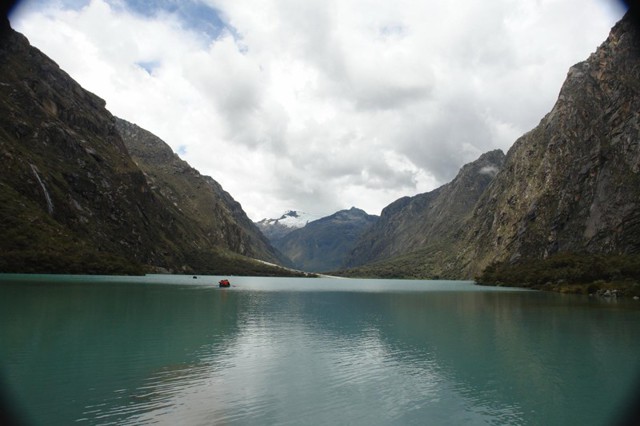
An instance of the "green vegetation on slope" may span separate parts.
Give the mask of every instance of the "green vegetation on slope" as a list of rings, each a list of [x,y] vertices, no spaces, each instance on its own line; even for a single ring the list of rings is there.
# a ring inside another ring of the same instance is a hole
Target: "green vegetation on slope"
[[[430,248],[419,250],[377,262],[368,264],[353,268],[332,272],[329,274],[340,276],[356,278],[417,279],[460,279],[456,276],[445,273],[446,260],[445,254],[441,249],[447,245],[444,243],[434,243]]]
[[[116,274],[139,275],[145,273],[145,268],[135,261],[113,254],[95,250],[69,232],[66,228],[54,220],[36,205],[25,198],[21,198],[14,190],[0,182],[0,233],[3,237],[0,241],[0,272],[31,273],[100,274]],[[29,217],[25,217],[25,211],[30,212]]]
[[[20,195],[10,186],[0,182],[0,236],[0,273],[94,274],[109,275],[141,275],[148,272],[160,272],[157,268],[141,264],[130,258],[98,249],[45,212],[38,204]],[[195,249],[183,254],[188,266],[179,272],[192,274],[282,276],[303,276],[303,273],[263,263],[228,251],[212,249]]]
[[[607,290],[617,290],[618,295],[633,296],[640,296],[640,255],[608,255],[580,253],[560,253],[544,259],[523,259],[513,263],[505,262],[497,262],[490,265],[476,278],[476,282],[481,285],[493,285],[517,287],[581,294],[595,294]]]

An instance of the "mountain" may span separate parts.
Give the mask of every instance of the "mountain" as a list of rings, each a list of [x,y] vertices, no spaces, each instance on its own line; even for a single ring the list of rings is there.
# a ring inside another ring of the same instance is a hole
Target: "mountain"
[[[259,230],[273,243],[274,243],[289,233],[305,226],[310,222],[318,219],[319,217],[305,212],[293,210],[289,210],[277,219],[269,219],[265,218],[255,223]]]
[[[501,168],[505,157],[502,151],[496,150],[482,155],[479,159],[462,167],[453,181],[430,192],[410,197],[403,197],[383,209],[379,221],[362,236],[352,251],[346,264],[348,266],[355,266],[396,256],[442,242],[447,243],[455,237],[461,224],[466,218],[485,189]]]
[[[494,261],[514,261],[521,258],[539,259],[558,252],[578,252],[612,254],[640,254],[640,43],[640,33],[629,12],[623,19],[615,25],[606,41],[586,60],[571,67],[553,109],[545,116],[537,127],[517,140],[509,151],[502,170],[479,201],[467,226],[472,232],[467,232],[456,262],[462,269],[464,276],[472,276]]]
[[[640,254],[640,32],[628,12],[614,27],[606,41],[585,61],[577,64],[570,69],[553,108],[534,129],[519,138],[508,152],[494,179],[485,179],[462,204],[450,192],[459,176],[452,183],[427,194],[394,202],[383,211],[379,223],[365,234],[350,257],[349,265],[365,265],[350,273],[357,275],[472,278],[494,262],[514,262],[547,258],[555,253],[581,253],[623,255]],[[469,169],[479,170],[472,164]]]
[[[342,266],[346,255],[351,251],[355,243],[362,233],[377,221],[377,216],[369,215],[364,211],[354,207],[348,210],[343,210],[326,217],[310,222],[306,226],[290,232],[275,242],[275,246],[286,256],[291,260],[296,268],[304,271],[317,272],[336,270]]]
[[[443,273],[439,264],[442,259],[439,253],[448,250],[460,237],[464,224],[476,203],[487,187],[502,167],[505,156],[502,151],[496,150],[484,154],[475,161],[464,166],[452,181],[430,192],[399,199],[383,209],[379,220],[361,236],[345,263],[345,267],[354,267],[400,257],[418,251],[417,259],[401,263],[402,274],[406,276],[428,276],[439,275]],[[388,271],[384,265],[378,273],[398,274],[395,266]]]
[[[30,46],[26,38],[11,29],[7,18],[0,18],[0,153],[3,163],[0,175],[0,272],[99,273],[141,273],[147,271],[165,271],[189,273],[278,273],[282,272],[249,258],[255,256],[271,262],[277,260],[275,252],[241,213],[241,208],[210,179],[193,177],[191,185],[206,187],[206,194],[193,201],[208,206],[196,216],[184,198],[177,197],[169,203],[178,183],[181,190],[188,186],[185,175],[199,175],[182,163],[174,180],[166,180],[164,172],[180,162],[157,144],[150,153],[138,153],[136,164],[121,136],[114,117],[107,111],[103,100],[84,89],[41,52]],[[151,170],[157,154],[171,157],[164,166],[158,160],[158,172]]]
[[[240,204],[236,201],[211,177],[202,175],[183,160],[161,139],[136,125],[116,117],[116,127],[132,159],[142,171],[152,191],[169,208],[175,210],[174,215],[182,214],[189,218],[191,226],[198,229],[197,235],[201,238],[200,247],[217,246],[225,246],[236,253],[274,263],[287,262],[270,244],[243,210]]]

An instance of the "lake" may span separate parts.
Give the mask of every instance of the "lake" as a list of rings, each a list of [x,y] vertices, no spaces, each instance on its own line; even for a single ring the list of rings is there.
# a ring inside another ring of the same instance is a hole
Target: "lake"
[[[346,424],[379,425],[506,425],[610,425],[636,399],[640,375],[640,302],[475,286],[471,282],[230,277],[232,288],[217,288],[219,277],[150,275],[145,277],[33,276],[0,274],[0,375],[4,404],[26,425],[117,424],[205,425],[216,424],[259,425],[323,425]]]

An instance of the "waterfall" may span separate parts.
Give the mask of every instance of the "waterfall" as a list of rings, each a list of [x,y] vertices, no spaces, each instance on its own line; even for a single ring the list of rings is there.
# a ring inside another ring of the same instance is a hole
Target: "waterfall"
[[[44,193],[44,194],[47,204],[49,214],[53,214],[53,204],[50,196],[43,181],[41,179],[38,173],[36,165],[30,164],[32,170],[34,174]]]

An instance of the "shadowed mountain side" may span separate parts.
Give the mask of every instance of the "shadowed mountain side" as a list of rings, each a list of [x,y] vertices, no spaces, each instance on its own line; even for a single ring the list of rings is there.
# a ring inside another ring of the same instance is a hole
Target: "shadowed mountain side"
[[[0,179],[0,272],[83,273],[140,273],[151,270],[191,273],[243,273],[271,275],[280,271],[236,253],[234,249],[247,253],[262,253],[263,248],[240,247],[253,241],[238,239],[229,244],[222,238],[213,244],[198,224],[156,194],[144,174],[132,159],[116,128],[114,117],[106,110],[104,101],[81,87],[44,54],[30,46],[26,38],[11,29],[5,18],[0,39],[0,155],[3,161]],[[230,222],[220,227],[233,227]]]
[[[163,199],[165,205],[188,217],[193,226],[199,228],[199,234],[202,238],[201,246],[226,246],[234,252],[250,257],[270,262],[283,264],[287,262],[271,245],[245,213],[240,205],[211,177],[202,175],[175,154],[167,144],[158,137],[134,124],[116,117],[116,126],[132,158],[144,173],[151,189],[158,198]]]

